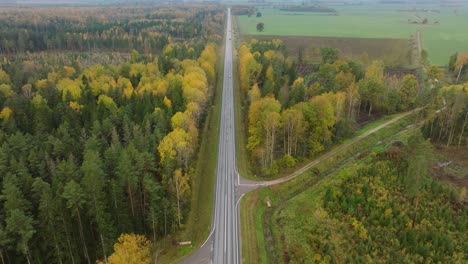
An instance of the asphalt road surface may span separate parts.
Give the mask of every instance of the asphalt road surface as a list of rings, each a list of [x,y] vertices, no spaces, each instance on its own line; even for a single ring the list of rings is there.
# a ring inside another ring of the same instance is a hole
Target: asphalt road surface
[[[234,101],[232,68],[233,66],[232,54],[231,21],[230,9],[228,8],[225,50],[223,91],[222,96],[221,118],[216,178],[215,201],[213,220],[211,232],[206,242],[194,253],[179,263],[203,263],[226,264],[236,264],[241,263],[240,256],[239,230],[237,200],[240,195],[236,193],[236,187],[239,180],[236,168],[235,141]]]
[[[217,178],[215,196],[214,226],[213,251],[212,262],[226,264],[239,263],[239,229],[236,205],[235,181],[236,177],[235,160],[235,141],[233,84],[232,73],[233,75],[231,28],[231,18],[230,9],[228,9],[225,51],[224,76],[221,113],[220,136],[218,149]]]

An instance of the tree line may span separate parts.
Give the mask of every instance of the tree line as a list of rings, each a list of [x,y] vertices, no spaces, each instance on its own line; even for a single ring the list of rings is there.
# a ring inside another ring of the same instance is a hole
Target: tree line
[[[57,7],[52,11],[47,7],[21,8],[8,7],[1,11],[0,22],[0,53],[9,54],[43,51],[78,51],[82,52],[101,51],[127,52],[135,49],[142,53],[156,53],[162,50],[172,40],[185,40],[202,38],[216,40],[222,30],[223,16],[224,10],[214,5],[208,5],[174,10],[168,7],[143,6],[129,7]],[[172,16],[164,15],[171,12]]]

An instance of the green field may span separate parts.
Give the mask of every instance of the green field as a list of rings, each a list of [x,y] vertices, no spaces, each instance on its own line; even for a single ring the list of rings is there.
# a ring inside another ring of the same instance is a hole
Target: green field
[[[413,7],[372,5],[364,6],[333,6],[338,12],[337,16],[320,13],[283,12],[278,9],[259,9],[263,16],[259,18],[254,16],[250,17],[244,16],[238,17],[242,34],[257,35],[308,36],[359,38],[408,39],[418,31],[421,31],[422,47],[428,51],[431,63],[442,65],[446,64],[450,55],[458,51],[468,52],[468,34],[466,34],[466,25],[468,25],[468,7],[458,7],[456,15],[453,7],[427,6],[418,5],[417,8],[436,9],[441,13],[422,12],[418,13],[410,12],[397,12],[397,9],[408,9]],[[407,19],[418,20],[417,16],[428,19],[428,24],[409,24]],[[260,33],[255,30],[258,22],[265,22],[265,30]],[[437,20],[440,24],[434,24]]]

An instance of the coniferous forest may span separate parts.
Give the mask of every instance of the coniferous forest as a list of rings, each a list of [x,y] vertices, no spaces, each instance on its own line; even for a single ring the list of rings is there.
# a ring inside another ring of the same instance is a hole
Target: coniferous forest
[[[177,7],[59,7],[52,9],[41,7],[2,9],[0,19],[0,46],[2,58],[0,62],[0,263],[94,263],[112,254],[114,244],[122,233],[139,233],[154,242],[177,231],[184,222],[190,208],[191,178],[201,130],[217,79],[218,43],[222,36],[225,10],[217,6],[199,5]],[[141,238],[122,236],[118,241],[132,241],[146,245]]]

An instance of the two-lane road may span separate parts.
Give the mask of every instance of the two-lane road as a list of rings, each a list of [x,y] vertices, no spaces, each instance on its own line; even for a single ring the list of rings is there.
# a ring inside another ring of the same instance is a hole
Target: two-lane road
[[[228,9],[225,51],[224,76],[221,115],[220,135],[218,151],[217,174],[214,221],[213,256],[212,257],[213,263],[221,263],[226,264],[235,263],[239,263],[239,229],[236,204],[235,179],[236,181],[235,155],[234,100],[232,72],[233,63],[232,56],[231,19],[230,9]]]
[[[241,263],[240,256],[239,231],[236,186],[238,180],[236,171],[235,138],[235,133],[233,79],[233,70],[231,24],[231,16],[230,9],[227,10],[227,24],[225,44],[224,77],[222,99],[220,131],[216,177],[215,200],[213,221],[210,235],[206,242],[194,253],[180,262],[182,264],[191,263],[237,264]]]

